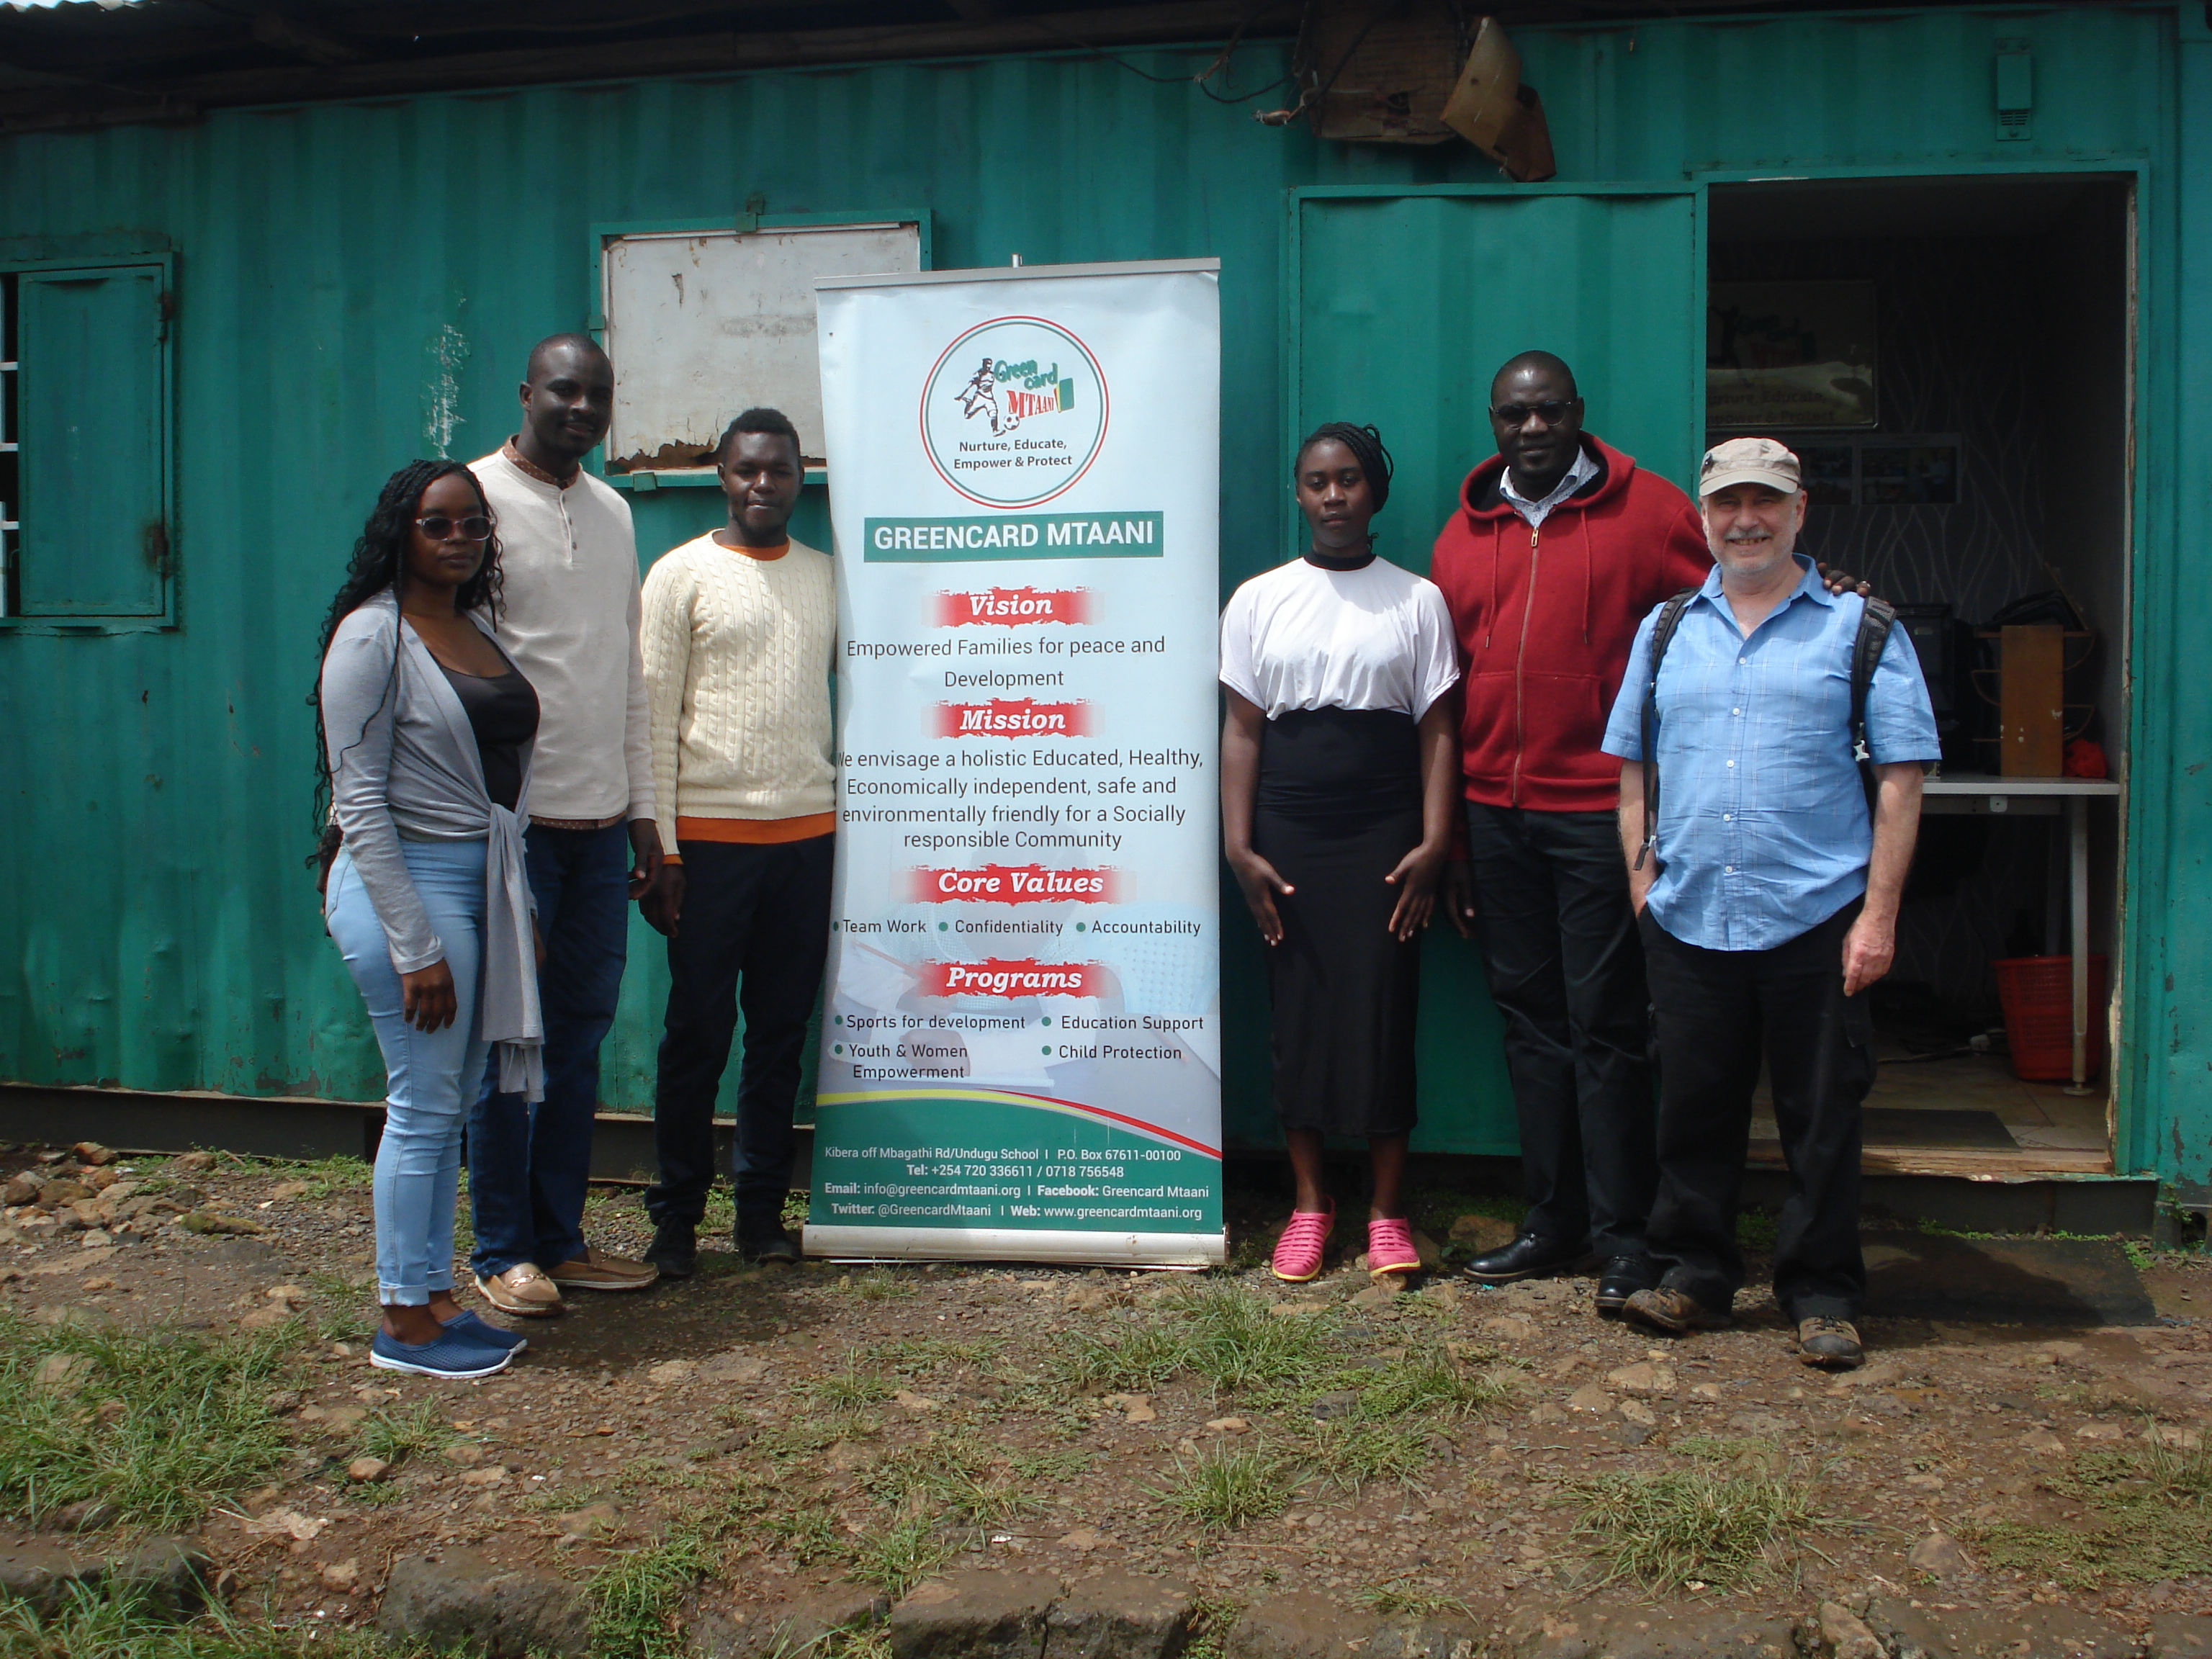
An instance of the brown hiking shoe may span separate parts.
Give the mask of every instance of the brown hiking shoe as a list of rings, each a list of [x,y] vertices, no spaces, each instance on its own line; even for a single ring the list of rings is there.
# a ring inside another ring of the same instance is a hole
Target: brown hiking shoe
[[[1635,1291],[1622,1306],[1622,1316],[1631,1322],[1664,1334],[1677,1335],[1699,1330],[1716,1330],[1728,1328],[1733,1322],[1729,1313],[1711,1310],[1685,1291],[1664,1285]]]
[[[657,1280],[659,1270],[652,1264],[612,1255],[587,1246],[585,1255],[552,1267],[549,1276],[555,1285],[564,1289],[585,1289],[605,1291],[634,1291],[647,1287]]]
[[[520,1317],[549,1317],[565,1312],[565,1305],[555,1284],[535,1265],[525,1261],[494,1276],[476,1276],[477,1290],[499,1311]]]
[[[1797,1327],[1797,1346],[1800,1360],[1808,1365],[1832,1370],[1846,1370],[1858,1368],[1864,1362],[1864,1351],[1857,1332],[1852,1322],[1836,1318],[1815,1316],[1800,1321]]]

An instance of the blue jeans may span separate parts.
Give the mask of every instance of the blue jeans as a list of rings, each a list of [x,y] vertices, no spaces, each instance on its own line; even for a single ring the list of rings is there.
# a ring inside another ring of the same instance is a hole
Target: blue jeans
[[[526,868],[547,951],[538,978],[545,1030],[544,1099],[533,1108],[519,1095],[495,1091],[496,1067],[488,1069],[468,1124],[467,1141],[476,1245],[470,1266],[486,1278],[526,1261],[550,1269],[586,1255],[581,1221],[587,1190],[599,1078],[599,1050],[615,1017],[626,957],[630,849],[626,824],[579,830],[532,824],[526,832]]]
[[[423,1032],[404,1020],[402,981],[392,964],[386,933],[349,857],[342,851],[331,871],[325,904],[325,922],[364,999],[387,1071],[387,1114],[374,1167],[374,1200],[380,1297],[386,1304],[420,1306],[453,1286],[453,1251],[464,1113],[485,1070],[488,1046],[480,1034],[482,932],[485,915],[486,843],[478,842],[402,842],[403,856],[453,974],[458,1005],[454,1023],[436,1032]]]

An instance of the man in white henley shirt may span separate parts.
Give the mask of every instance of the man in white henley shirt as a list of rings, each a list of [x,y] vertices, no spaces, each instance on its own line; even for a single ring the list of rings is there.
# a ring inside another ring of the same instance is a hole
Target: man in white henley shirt
[[[653,1282],[655,1269],[593,1249],[581,1233],[598,1094],[599,1048],[613,1021],[625,962],[629,898],[644,890],[660,863],[639,632],[641,583],[629,507],[621,495],[580,465],[608,430],[614,388],[612,366],[599,345],[582,335],[554,335],[532,349],[521,392],[523,428],[498,451],[471,464],[495,516],[504,581],[497,638],[537,691],[542,713],[532,764],[526,857],[545,948],[539,982],[545,1023],[544,1097],[535,1108],[487,1083],[467,1128],[477,1287],[501,1312],[534,1317],[562,1312],[562,1289],[633,1290]]]

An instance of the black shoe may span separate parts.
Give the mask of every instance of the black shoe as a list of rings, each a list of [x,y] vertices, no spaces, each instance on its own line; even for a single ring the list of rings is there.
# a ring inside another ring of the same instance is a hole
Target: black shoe
[[[1629,1298],[1638,1291],[1652,1288],[1657,1280],[1651,1260],[1641,1255],[1619,1255],[1607,1260],[1600,1272],[1595,1301],[1596,1311],[1602,1318],[1618,1318]]]
[[[1597,1261],[1585,1243],[1545,1238],[1525,1231],[1516,1237],[1510,1244],[1473,1259],[1461,1271],[1465,1277],[1486,1285],[1500,1285],[1528,1279],[1589,1269]]]
[[[799,1261],[802,1254],[799,1243],[779,1224],[759,1230],[744,1229],[736,1233],[735,1243],[738,1255],[746,1261],[782,1264],[794,1264]]]
[[[697,1262],[697,1249],[695,1224],[688,1221],[668,1220],[657,1223],[654,1236],[642,1259],[654,1266],[664,1279],[687,1279],[696,1275]]]

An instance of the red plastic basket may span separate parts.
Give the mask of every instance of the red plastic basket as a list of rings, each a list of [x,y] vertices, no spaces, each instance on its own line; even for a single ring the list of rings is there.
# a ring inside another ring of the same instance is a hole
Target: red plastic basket
[[[2013,1070],[2023,1080],[2070,1081],[2072,1072],[2072,958],[2064,955],[1993,960]],[[2098,1077],[2105,1063],[2106,1045],[2107,957],[2095,954],[2088,958],[2087,1028],[2085,1043],[2086,1078]]]

